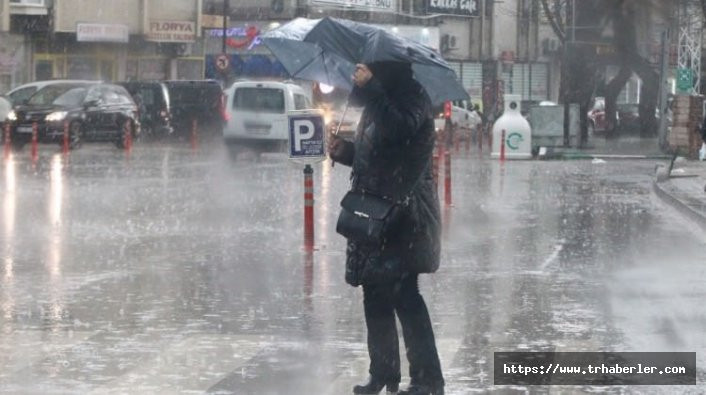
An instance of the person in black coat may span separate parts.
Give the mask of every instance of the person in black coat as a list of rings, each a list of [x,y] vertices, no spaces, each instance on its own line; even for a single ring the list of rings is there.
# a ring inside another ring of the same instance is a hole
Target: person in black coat
[[[332,160],[352,167],[351,190],[365,190],[403,203],[402,224],[380,244],[370,245],[348,239],[345,278],[350,285],[363,287],[365,316],[368,333],[368,347],[370,359],[369,383],[354,387],[355,394],[377,394],[386,386],[388,391],[396,391],[401,378],[395,312],[401,323],[410,369],[411,383],[408,390],[399,394],[443,394],[444,382],[429,314],[418,287],[418,274],[435,272],[439,268],[440,254],[440,215],[438,194],[433,181],[431,166],[435,139],[432,107],[429,97],[420,84],[413,79],[410,64],[394,62],[382,62],[366,65],[358,64],[353,79],[355,86],[350,99],[353,105],[363,105],[364,109],[354,143],[333,136],[329,143],[329,154]]]

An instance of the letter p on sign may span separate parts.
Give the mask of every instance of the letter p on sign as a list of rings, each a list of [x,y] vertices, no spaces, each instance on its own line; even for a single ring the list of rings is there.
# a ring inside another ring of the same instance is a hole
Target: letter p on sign
[[[298,152],[302,151],[302,141],[310,139],[314,136],[315,131],[315,127],[313,123],[309,120],[304,119],[294,120],[294,149]]]

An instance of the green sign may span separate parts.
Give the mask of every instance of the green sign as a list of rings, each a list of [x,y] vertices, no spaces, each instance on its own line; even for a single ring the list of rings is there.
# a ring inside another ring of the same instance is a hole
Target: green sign
[[[510,149],[515,150],[519,149],[519,144],[524,141],[524,140],[521,134],[514,132],[516,133],[511,133],[506,139],[506,144]]]
[[[692,93],[693,89],[693,70],[686,68],[677,68],[677,90],[681,93]]]

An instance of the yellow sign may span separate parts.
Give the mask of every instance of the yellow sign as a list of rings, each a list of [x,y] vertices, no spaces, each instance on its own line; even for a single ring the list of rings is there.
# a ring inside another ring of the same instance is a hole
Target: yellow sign
[[[202,28],[207,29],[211,29],[222,28],[224,19],[222,15],[213,15],[203,14],[201,20],[201,24]]]
[[[153,20],[149,22],[148,32],[145,35],[145,41],[163,42],[184,43],[194,42],[196,37],[196,26],[195,22],[189,21],[158,21]]]

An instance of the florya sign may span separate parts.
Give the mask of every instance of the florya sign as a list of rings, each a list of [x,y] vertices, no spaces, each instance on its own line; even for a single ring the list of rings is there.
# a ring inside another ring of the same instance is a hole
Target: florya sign
[[[158,21],[152,20],[149,24],[149,29],[145,36],[145,41],[184,43],[194,42],[196,37],[196,26],[195,22],[187,21]]]
[[[480,16],[480,0],[428,0],[428,13],[461,15],[477,17]]]

